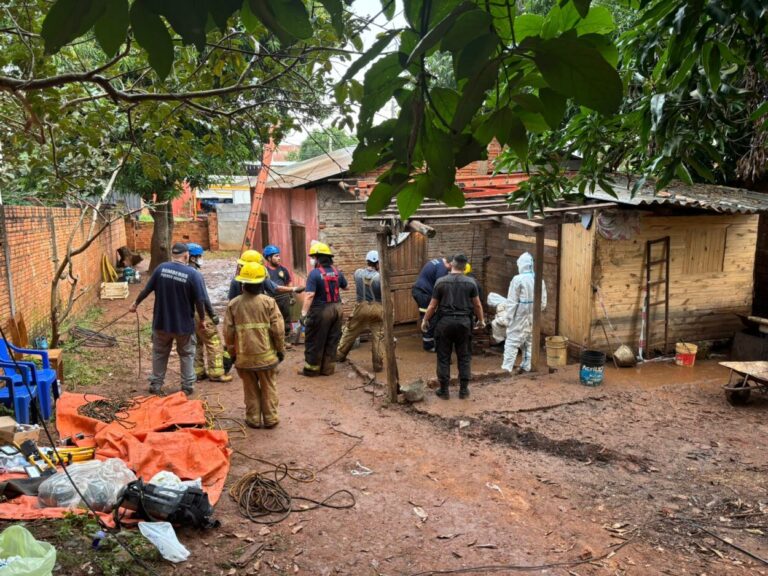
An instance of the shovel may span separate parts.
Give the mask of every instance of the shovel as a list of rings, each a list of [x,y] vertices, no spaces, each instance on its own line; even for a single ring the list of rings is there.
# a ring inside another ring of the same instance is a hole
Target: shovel
[[[635,366],[637,361],[634,353],[629,346],[622,344],[617,335],[614,327],[609,317],[599,288],[593,285],[593,289],[597,293],[604,316],[611,330],[612,335],[618,346],[613,352],[612,356],[614,363],[617,367],[631,367]],[[607,340],[608,338],[603,321],[601,319],[601,324]],[[611,345],[608,340],[609,348]]]

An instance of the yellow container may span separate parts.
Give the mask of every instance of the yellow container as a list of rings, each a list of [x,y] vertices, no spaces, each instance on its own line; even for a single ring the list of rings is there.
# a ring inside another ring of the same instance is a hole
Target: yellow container
[[[564,367],[567,363],[567,350],[568,338],[560,336],[551,336],[545,338],[545,343],[547,363],[548,367],[553,368]]]
[[[676,350],[675,361],[676,365],[690,367],[694,366],[695,361],[698,348],[697,345],[684,342],[678,342],[676,345]]]

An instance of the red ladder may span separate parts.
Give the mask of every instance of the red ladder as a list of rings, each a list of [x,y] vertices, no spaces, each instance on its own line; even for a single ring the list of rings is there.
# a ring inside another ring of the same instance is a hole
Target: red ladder
[[[241,249],[241,253],[248,249],[252,249],[256,243],[256,234],[258,227],[261,207],[269,174],[273,153],[276,147],[270,134],[269,142],[265,146],[262,155],[261,167],[257,178],[257,182],[252,195],[251,202],[251,208],[248,221],[245,232]]]

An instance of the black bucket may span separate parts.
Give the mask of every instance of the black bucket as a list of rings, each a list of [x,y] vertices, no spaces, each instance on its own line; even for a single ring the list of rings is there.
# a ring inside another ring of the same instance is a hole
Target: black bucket
[[[606,354],[600,351],[586,350],[581,353],[580,380],[581,384],[588,386],[598,386],[603,383],[604,375],[604,367],[606,360]]]

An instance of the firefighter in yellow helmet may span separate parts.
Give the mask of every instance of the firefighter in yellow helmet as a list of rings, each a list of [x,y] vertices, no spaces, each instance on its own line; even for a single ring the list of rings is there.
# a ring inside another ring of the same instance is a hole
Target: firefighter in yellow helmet
[[[284,321],[275,300],[264,294],[264,283],[268,276],[266,268],[258,262],[245,262],[235,280],[242,285],[243,293],[229,302],[224,323],[224,337],[228,352],[233,357],[238,374],[243,382],[247,425],[254,428],[272,428],[278,424],[278,397],[276,380],[278,364],[284,359],[285,350],[284,331]]]
[[[299,373],[308,376],[331,375],[335,370],[336,354],[341,336],[343,315],[340,293],[340,289],[347,289],[347,281],[342,272],[333,266],[333,253],[327,244],[317,242],[311,246],[309,254],[312,269],[307,278],[305,295],[300,320],[305,327],[305,364]]]

